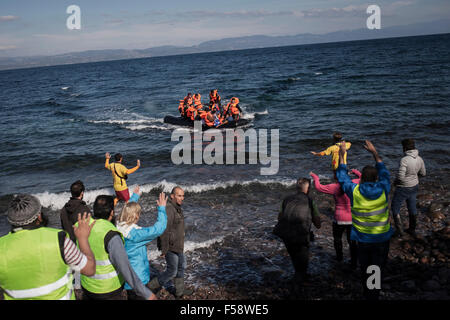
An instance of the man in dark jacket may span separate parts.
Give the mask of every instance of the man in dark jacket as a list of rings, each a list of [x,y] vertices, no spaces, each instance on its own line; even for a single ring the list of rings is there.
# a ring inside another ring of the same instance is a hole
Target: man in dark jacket
[[[320,229],[321,223],[318,210],[312,199],[308,195],[310,184],[310,180],[306,178],[299,178],[296,185],[297,193],[289,196],[284,199],[282,203],[281,210],[278,217],[278,222],[274,229],[273,233],[282,239],[291,258],[295,269],[295,273],[294,280],[299,284],[303,282],[307,275],[307,270],[309,259],[309,251],[311,223]]]
[[[71,185],[70,189],[71,193],[71,197],[70,199],[61,210],[60,215],[62,228],[69,234],[71,240],[75,242],[76,238],[74,233],[73,226],[78,220],[78,214],[91,213],[90,209],[82,199],[83,199],[85,189],[84,185],[82,181],[78,180]]]
[[[177,186],[173,188],[169,199],[166,206],[167,222],[167,226],[165,232],[157,240],[158,249],[162,251],[162,255],[166,260],[166,270],[157,277],[155,277],[149,282],[148,287],[154,292],[169,283],[172,278],[175,286],[175,297],[180,298],[184,295],[188,295],[192,294],[192,290],[185,289],[184,284],[184,270],[186,266],[186,260],[184,254],[184,240],[185,236],[184,217],[181,207],[184,200],[184,192],[182,188]]]

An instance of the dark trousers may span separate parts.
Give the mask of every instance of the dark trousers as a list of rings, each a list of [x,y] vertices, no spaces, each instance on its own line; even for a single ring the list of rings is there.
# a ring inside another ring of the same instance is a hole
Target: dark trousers
[[[305,279],[307,272],[308,265],[309,259],[309,243],[297,243],[283,241],[291,258],[295,271],[295,279],[300,281]]]
[[[95,294],[88,291],[82,287],[83,295],[82,299],[85,300],[126,300],[126,299],[123,294],[123,285],[122,287],[112,292],[103,294]]]
[[[364,295],[366,299],[371,300],[378,300],[380,292],[380,289],[369,289],[367,285],[367,280],[373,273],[367,273],[368,266],[377,265],[380,269],[381,275],[380,284],[383,277],[383,273],[388,258],[389,248],[389,239],[388,241],[379,243],[366,243],[358,242],[358,260],[360,265],[361,271],[361,278],[364,291]]]
[[[350,236],[352,227],[352,225],[340,225],[334,222],[332,226],[333,237],[334,241],[334,246],[336,253],[336,257],[338,261],[342,261],[343,257],[343,249],[342,236],[345,231],[347,241],[350,249],[351,265],[356,268],[357,258],[357,242],[350,240]]]
[[[393,215],[399,214],[402,204],[406,201],[407,208],[410,215],[417,215],[416,200],[418,189],[418,185],[417,185],[413,187],[396,187],[392,200],[391,204],[391,208]]]

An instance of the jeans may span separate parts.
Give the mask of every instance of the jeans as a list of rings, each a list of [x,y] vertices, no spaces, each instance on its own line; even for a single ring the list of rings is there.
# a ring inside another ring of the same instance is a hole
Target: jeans
[[[165,255],[166,263],[166,270],[158,276],[158,280],[161,286],[165,286],[171,279],[176,278],[184,278],[184,270],[186,266],[186,261],[185,257],[183,253],[177,253],[172,251],[168,251]]]
[[[343,257],[343,251],[342,236],[345,231],[346,237],[350,249],[351,265],[356,268],[357,254],[357,242],[350,240],[350,237],[352,225],[340,225],[334,222],[332,228],[333,235],[334,241],[334,247],[336,252],[336,256],[338,261],[342,261]]]
[[[385,267],[387,261],[389,250],[389,240],[381,243],[368,243],[358,242],[358,258],[361,270],[361,278],[364,291],[364,295],[366,299],[371,300],[378,300],[380,289],[369,289],[367,285],[367,279],[372,275],[367,273],[367,268],[372,265],[377,265],[380,269],[380,283],[383,276],[383,271]]]
[[[411,215],[417,215],[416,202],[416,198],[418,190],[418,185],[412,187],[396,187],[392,201],[391,205],[392,215],[398,215],[401,207],[404,201],[406,201],[408,212]]]
[[[302,244],[298,243],[288,242],[284,241],[287,250],[291,258],[295,271],[295,278],[298,280],[302,280],[306,277],[309,260],[309,244],[307,243]]]

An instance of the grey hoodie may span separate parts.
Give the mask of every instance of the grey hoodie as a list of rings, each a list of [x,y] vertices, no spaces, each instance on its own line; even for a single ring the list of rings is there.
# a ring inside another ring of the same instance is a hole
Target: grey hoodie
[[[423,159],[419,155],[419,153],[417,149],[405,151],[405,156],[401,159],[398,173],[395,185],[399,187],[414,187],[419,183],[418,174],[422,176],[426,176],[426,171]]]

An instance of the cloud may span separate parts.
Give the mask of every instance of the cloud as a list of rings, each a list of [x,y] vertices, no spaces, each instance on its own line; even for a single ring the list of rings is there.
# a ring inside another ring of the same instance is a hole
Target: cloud
[[[198,10],[194,11],[191,11],[180,13],[177,15],[203,18],[211,17],[218,18],[231,18],[229,17],[238,18],[247,18],[251,17],[255,18],[264,17],[277,16],[292,15],[295,13],[292,11],[277,11],[255,10],[251,10],[229,11],[223,12],[219,11]]]
[[[341,8],[335,8],[337,7],[329,8],[312,9],[308,10],[294,11],[295,16],[299,17],[310,18],[341,18],[350,17],[361,16],[365,15],[365,11],[369,5],[351,5]]]
[[[5,16],[0,16],[0,22],[4,22],[13,21],[19,19],[19,18],[20,17],[11,15],[7,15]]]
[[[8,50],[17,49],[17,46],[13,45],[0,45],[0,50]]]

